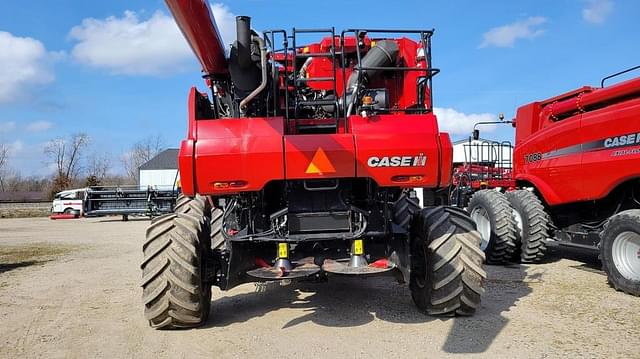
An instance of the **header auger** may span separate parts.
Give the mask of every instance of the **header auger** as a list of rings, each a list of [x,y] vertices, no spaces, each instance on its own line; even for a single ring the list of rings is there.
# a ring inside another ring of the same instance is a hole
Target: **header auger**
[[[192,88],[189,95],[187,137],[181,144],[179,159],[182,190],[175,213],[156,218],[147,231],[142,264],[145,314],[151,325],[158,328],[192,327],[202,324],[208,316],[212,284],[226,290],[243,283],[286,280],[322,280],[332,275],[390,275],[410,286],[413,299],[420,310],[428,314],[471,315],[479,305],[485,276],[482,266],[484,255],[479,249],[480,236],[470,218],[461,210],[443,205],[447,197],[440,194],[450,185],[452,148],[448,134],[439,131],[431,100],[432,77],[439,71],[431,66],[431,30],[348,29],[338,33],[332,28],[255,31],[250,29],[250,17],[237,17],[237,37],[227,56],[205,0],[166,0],[170,10],[199,60],[211,91],[209,95]],[[424,188],[425,200],[420,207],[414,189]],[[313,40],[301,45],[301,37]]]

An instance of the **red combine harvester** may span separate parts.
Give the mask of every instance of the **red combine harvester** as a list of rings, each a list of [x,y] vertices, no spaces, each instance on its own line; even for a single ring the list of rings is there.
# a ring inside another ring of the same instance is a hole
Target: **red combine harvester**
[[[188,133],[180,148],[179,162],[183,195],[177,201],[175,213],[156,218],[147,230],[142,267],[145,316],[154,328],[192,327],[204,323],[209,312],[212,284],[225,291],[242,283],[285,280],[319,280],[335,274],[356,276],[386,274],[409,284],[414,302],[420,310],[428,314],[471,315],[479,305],[485,276],[479,235],[472,220],[461,209],[440,205],[447,200],[436,195],[450,185],[452,148],[448,134],[439,132],[431,101],[431,78],[439,71],[431,67],[431,31],[351,29],[336,34],[333,28],[264,31],[262,36],[251,30],[249,17],[237,17],[237,37],[227,58],[206,0],[166,0],[172,14],[200,62],[212,97],[191,88],[188,101]],[[430,200],[420,209],[412,189],[422,187]],[[313,38],[316,42],[300,45],[301,37]],[[400,38],[385,36],[394,33]]]
[[[488,241],[487,259],[491,257],[493,251],[503,255],[500,259],[508,260],[508,255],[519,252],[521,261],[538,262],[544,255],[548,237],[562,245],[598,250],[609,281],[615,289],[640,296],[640,77],[604,87],[605,80],[638,68],[639,66],[608,77],[602,81],[601,88],[585,87],[545,100],[519,107],[515,120],[515,138],[513,178],[517,189],[503,193],[493,190],[483,190],[475,193],[467,208],[478,225],[478,229]]]

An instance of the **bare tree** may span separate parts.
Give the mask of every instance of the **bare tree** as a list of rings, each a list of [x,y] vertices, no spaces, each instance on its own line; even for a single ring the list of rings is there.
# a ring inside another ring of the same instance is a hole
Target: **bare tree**
[[[102,184],[102,182],[107,176],[111,168],[112,163],[109,155],[105,153],[102,154],[94,153],[88,157],[86,161],[86,168],[85,172],[87,176],[87,181],[86,179],[87,186]]]
[[[78,177],[80,170],[80,161],[82,157],[82,151],[89,143],[90,139],[88,135],[84,133],[72,134],[68,139],[61,138],[57,138],[50,141],[45,147],[44,152],[50,162],[55,165],[56,171],[53,188],[54,191],[62,190],[68,188],[72,181]]]
[[[105,153],[101,154],[93,153],[88,159],[86,163],[86,171],[87,175],[91,176],[95,176],[98,180],[105,178],[109,172],[111,168],[112,163],[109,155]]]
[[[5,185],[8,169],[9,146],[3,143],[0,143],[0,192],[5,192]]]
[[[135,143],[129,151],[123,157],[123,164],[128,176],[137,183],[139,175],[139,167],[154,157],[166,147],[163,138],[159,135],[147,137]]]

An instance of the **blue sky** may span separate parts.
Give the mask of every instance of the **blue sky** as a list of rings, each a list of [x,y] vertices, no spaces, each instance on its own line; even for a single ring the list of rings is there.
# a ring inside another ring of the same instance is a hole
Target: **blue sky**
[[[121,157],[134,142],[148,135],[161,135],[171,147],[176,147],[186,131],[186,96],[190,85],[203,86],[197,64],[178,32],[161,0],[113,1],[45,0],[15,1],[6,0],[0,6],[0,141],[11,147],[10,166],[25,175],[44,175],[49,171],[43,163],[42,146],[50,139],[76,132],[87,132],[93,140],[91,151],[109,153],[118,172]],[[640,63],[640,2],[631,0],[497,1],[325,1],[318,2],[249,0],[211,2],[224,37],[233,41],[233,15],[250,15],[256,30],[298,27],[436,28],[433,44],[433,63],[443,71],[434,79],[434,103],[440,115],[440,124],[457,138],[467,134],[474,121],[494,118],[501,111],[510,119],[518,105],[546,98],[583,85],[597,85],[603,76]],[[512,139],[512,128],[504,126],[482,136],[503,139]]]

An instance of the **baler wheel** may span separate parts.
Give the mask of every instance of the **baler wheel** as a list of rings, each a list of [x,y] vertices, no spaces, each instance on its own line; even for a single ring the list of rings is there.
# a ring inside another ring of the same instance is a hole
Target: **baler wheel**
[[[495,190],[480,190],[472,196],[467,210],[474,221],[482,237],[482,241],[480,247],[485,253],[487,263],[494,264],[502,264],[512,259],[516,246],[516,223],[512,214],[513,210],[508,200],[505,195]]]
[[[183,213],[171,213],[155,218],[146,232],[146,237],[143,247],[144,258],[141,265],[142,273],[143,301],[145,309],[144,313],[151,327],[159,329],[190,328],[202,325],[206,320],[210,311],[211,287],[205,280],[206,259],[210,246],[209,222],[202,223],[202,218]]]
[[[601,260],[603,265],[603,269],[607,275],[609,284],[617,290],[636,296],[640,296],[640,209],[633,209],[621,212],[611,217],[604,230],[601,236],[600,248]]]
[[[410,287],[413,301],[420,310],[431,315],[455,315],[468,316],[473,314],[480,305],[481,297],[484,292],[486,273],[482,267],[485,255],[479,248],[481,237],[474,224],[465,211],[456,207],[441,206],[423,209],[414,220],[411,237],[411,268]]]
[[[546,250],[546,241],[548,237],[549,217],[546,212],[544,207],[538,197],[533,193],[527,190],[518,190],[506,193],[506,195],[513,209],[513,213],[517,228],[516,235],[516,246],[520,248],[516,250],[522,263],[533,263],[540,262],[544,257]]]

